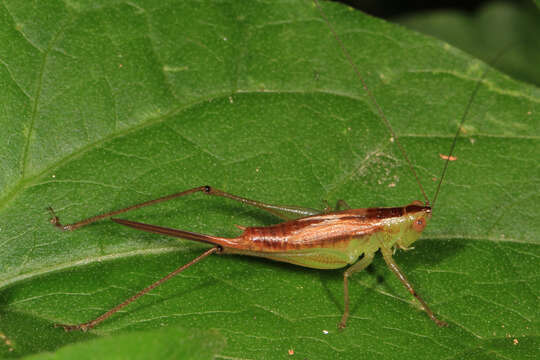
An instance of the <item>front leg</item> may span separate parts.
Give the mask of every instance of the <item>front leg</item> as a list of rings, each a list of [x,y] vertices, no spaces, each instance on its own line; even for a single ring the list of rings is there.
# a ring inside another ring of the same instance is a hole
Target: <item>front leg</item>
[[[381,244],[381,250],[384,259],[388,266],[412,295],[418,300],[429,317],[440,327],[447,326],[447,323],[438,319],[433,312],[415,290],[404,274],[395,262],[392,256],[392,250],[385,247]]]
[[[346,324],[349,314],[349,301],[348,282],[348,278],[353,274],[361,271],[371,264],[375,253],[366,253],[362,259],[348,268],[344,273],[344,312],[341,320],[338,326],[341,329],[345,328]]]

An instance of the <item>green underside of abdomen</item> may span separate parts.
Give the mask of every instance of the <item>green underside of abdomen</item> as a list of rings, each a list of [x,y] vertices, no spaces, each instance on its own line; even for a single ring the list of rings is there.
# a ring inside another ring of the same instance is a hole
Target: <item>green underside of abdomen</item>
[[[323,269],[335,269],[342,268],[350,264],[355,262],[358,257],[357,255],[353,260],[346,252],[332,249],[317,249],[295,250],[290,250],[286,252],[257,252],[225,248],[223,253],[244,255],[261,257],[281,262],[285,262],[310,268]]]

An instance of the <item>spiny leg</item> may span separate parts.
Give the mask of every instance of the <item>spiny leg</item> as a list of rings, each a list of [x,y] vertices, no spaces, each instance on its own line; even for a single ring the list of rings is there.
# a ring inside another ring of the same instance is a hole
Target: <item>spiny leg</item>
[[[142,296],[165,282],[196,263],[208,256],[212,254],[220,251],[220,247],[213,247],[188,263],[184,265],[157,281],[108,311],[95,319],[88,322],[75,325],[55,324],[55,327],[63,327],[65,331],[81,330],[86,331],[94,327],[111,316],[115,313],[136,300]]]
[[[53,217],[50,220],[51,224],[62,230],[71,231],[103,219],[133,210],[163,202],[198,192],[202,192],[209,195],[218,196],[227,198],[260,208],[284,220],[290,220],[319,213],[319,211],[312,209],[293,206],[283,206],[267,204],[230,194],[206,185],[190,189],[182,192],[176,193],[134,205],[121,209],[98,215],[67,225],[62,225],[51,207],[47,208]]]
[[[385,247],[381,247],[381,251],[384,259],[388,266],[412,295],[418,300],[429,317],[440,327],[447,326],[447,323],[438,319],[432,311],[420,296],[414,289],[411,284],[395,262],[392,256],[392,250],[388,249]]]
[[[338,326],[341,329],[345,328],[346,324],[349,314],[349,302],[348,281],[348,277],[355,273],[363,270],[370,265],[374,257],[374,253],[366,253],[362,259],[348,268],[344,273],[344,312],[341,320]]]

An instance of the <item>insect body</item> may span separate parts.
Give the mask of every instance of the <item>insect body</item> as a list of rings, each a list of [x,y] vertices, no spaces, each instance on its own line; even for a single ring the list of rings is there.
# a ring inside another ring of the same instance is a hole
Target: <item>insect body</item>
[[[342,328],[346,327],[349,311],[348,278],[356,272],[364,270],[372,261],[376,252],[380,251],[387,265],[414,297],[418,300],[429,317],[440,327],[447,324],[438,319],[428,306],[415,291],[392,257],[396,249],[408,250],[412,243],[418,239],[428,222],[457,139],[458,131],[450,150],[431,205],[414,170],[389,122],[373,97],[330,23],[321,10],[322,15],[379,112],[392,137],[400,149],[424,196],[425,202],[415,201],[406,206],[398,207],[350,209],[344,201],[340,200],[335,209],[322,211],[294,206],[283,206],[268,204],[244,198],[207,186],[202,186],[104,214],[99,215],[68,225],[62,225],[51,208],[51,223],[62,230],[75,230],[91,223],[139,208],[200,192],[209,195],[222,197],[260,208],[282,219],[282,223],[264,227],[239,227],[242,231],[241,235],[235,238],[227,238],[156,226],[122,219],[112,218],[113,222],[144,231],[202,242],[212,245],[210,249],[92,321],[76,325],[58,325],[67,330],[89,330],[140,297],[204,258],[214,253],[256,256],[316,269],[336,269],[349,266],[344,273],[344,312],[338,327]],[[471,103],[480,85],[478,82],[461,120],[460,128],[464,121]]]
[[[241,227],[243,234],[235,238],[226,238],[192,233],[119,219],[113,219],[115,222],[141,230],[183,238],[188,238],[217,245],[220,252],[224,253],[256,256],[316,269],[338,269],[352,264],[344,274],[344,313],[338,327],[344,328],[349,314],[348,277],[354,273],[365,269],[372,261],[375,253],[380,249],[386,262],[402,282],[421,303],[429,316],[440,326],[447,325],[436,318],[425,302],[415,293],[411,285],[392,259],[392,255],[395,248],[407,250],[412,243],[418,239],[431,215],[431,207],[416,201],[406,207],[352,209],[313,215],[271,226],[261,227]],[[210,193],[214,190],[206,185],[205,191]]]
[[[344,273],[344,313],[339,324],[340,328],[345,328],[349,312],[348,277],[354,273],[365,269],[372,261],[375,253],[380,250],[387,264],[405,286],[422,304],[429,317],[442,327],[445,323],[437,319],[427,305],[415,291],[392,258],[395,248],[407,249],[421,234],[431,216],[431,207],[416,201],[405,207],[350,209],[319,213],[313,209],[290,206],[280,206],[268,204],[236,196],[208,186],[202,186],[130,207],[94,217],[69,225],[62,225],[51,208],[52,218],[50,223],[63,230],[74,230],[96,221],[138,208],[199,192],[228,198],[261,208],[287,221],[276,225],[261,227],[238,227],[244,232],[236,238],[227,238],[201,234],[120,219],[112,218],[114,222],[137,229],[149,232],[193,240],[214,245],[215,246],[191,262],[181,267],[101,316],[87,323],[75,325],[61,325],[65,330],[87,329],[92,328],[119,310],[162,283],[212,253],[235,254],[256,256],[316,269],[336,269],[351,265]],[[339,201],[339,207],[347,204],[343,201]]]
[[[115,222],[141,230],[204,242],[219,246],[220,253],[256,256],[316,269],[337,269],[356,263],[359,257],[363,255],[369,257],[382,247],[391,250],[395,248],[407,249],[420,235],[431,215],[431,210],[429,206],[420,205],[415,202],[405,207],[385,208],[353,209],[314,215],[266,227],[240,227],[244,233],[235,238],[225,238],[194,233],[139,223],[121,219],[113,219]],[[207,185],[209,192],[214,190]]]

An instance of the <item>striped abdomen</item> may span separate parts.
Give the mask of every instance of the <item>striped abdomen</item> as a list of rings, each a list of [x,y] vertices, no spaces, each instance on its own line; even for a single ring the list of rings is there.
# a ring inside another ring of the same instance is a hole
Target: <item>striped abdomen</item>
[[[115,222],[141,230],[166,235],[189,239],[220,246],[223,253],[230,253],[262,257],[308,267],[324,269],[340,268],[353,263],[363,254],[376,252],[382,245],[390,249],[396,247],[406,248],[417,239],[425,227],[431,214],[431,207],[415,202],[405,207],[354,209],[310,216],[275,225],[263,227],[241,227],[243,234],[235,238],[230,238],[201,234],[120,219],[113,219]]]
[[[376,232],[381,229],[374,221],[366,221],[365,217],[346,213],[333,213],[307,217],[275,225],[262,227],[246,227],[242,235],[234,239],[235,247],[251,251],[272,252],[279,252],[323,247],[340,248],[345,248],[350,240]]]

